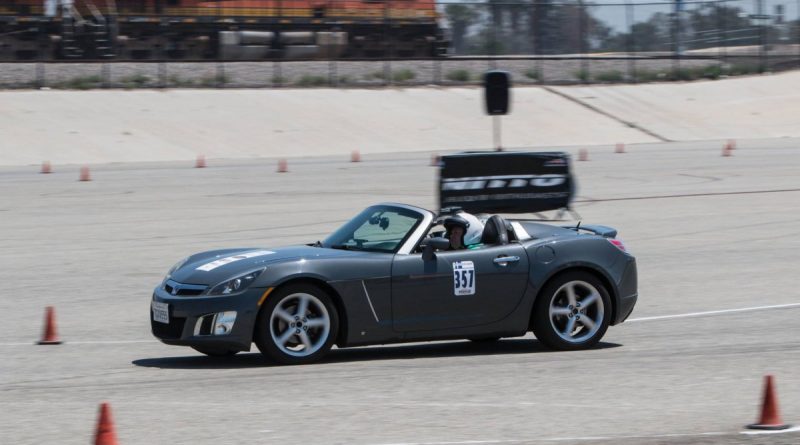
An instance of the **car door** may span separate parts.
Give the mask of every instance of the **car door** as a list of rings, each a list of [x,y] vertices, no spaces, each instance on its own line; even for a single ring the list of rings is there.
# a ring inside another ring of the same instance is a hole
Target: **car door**
[[[500,320],[509,314],[518,304],[526,290],[528,275],[528,259],[523,247],[516,243],[471,250],[437,251],[434,258],[425,262],[421,254],[395,255],[392,267],[391,292],[394,329],[399,332],[450,329],[482,325]]]

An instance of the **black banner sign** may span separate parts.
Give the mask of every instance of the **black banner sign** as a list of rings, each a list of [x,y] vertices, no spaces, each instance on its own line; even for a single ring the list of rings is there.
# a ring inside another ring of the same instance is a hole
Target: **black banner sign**
[[[472,213],[531,213],[568,208],[574,192],[574,181],[570,172],[569,154],[562,152],[466,152],[441,157],[439,195],[440,208],[453,207],[461,207],[464,211]]]

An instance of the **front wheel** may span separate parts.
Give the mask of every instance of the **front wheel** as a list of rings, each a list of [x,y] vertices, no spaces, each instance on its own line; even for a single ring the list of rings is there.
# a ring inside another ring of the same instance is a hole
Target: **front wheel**
[[[259,312],[254,339],[259,349],[266,357],[283,364],[301,364],[314,362],[326,354],[332,347],[338,331],[338,314],[330,296],[323,290],[311,284],[290,284],[269,296]]]
[[[597,344],[605,333],[610,322],[612,309],[609,293],[599,279],[590,273],[581,271],[566,272],[558,276],[544,287],[536,302],[533,317],[533,332],[544,345],[557,350],[575,350],[588,348]]]

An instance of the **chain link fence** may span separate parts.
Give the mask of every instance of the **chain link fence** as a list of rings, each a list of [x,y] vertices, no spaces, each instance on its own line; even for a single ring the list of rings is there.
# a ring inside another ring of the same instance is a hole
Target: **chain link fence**
[[[40,54],[29,61],[11,61],[0,63],[0,88],[180,88],[353,87],[397,85],[466,85],[479,83],[484,72],[489,69],[509,70],[515,83],[548,84],[642,82],[662,80],[688,80],[773,71],[800,67],[800,0],[758,0],[598,3],[578,1],[532,1],[489,0],[484,2],[456,3],[435,3],[438,24],[448,44],[447,53],[441,57],[307,60],[187,61],[166,59],[139,61],[113,59],[98,61],[50,61]],[[0,53],[8,48],[0,22]]]

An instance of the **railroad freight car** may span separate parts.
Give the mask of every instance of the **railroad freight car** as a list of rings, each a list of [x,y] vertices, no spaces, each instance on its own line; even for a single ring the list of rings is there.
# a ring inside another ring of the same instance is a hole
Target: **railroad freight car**
[[[354,58],[394,57],[398,58],[433,57],[444,54],[447,44],[439,25],[434,0],[230,0],[212,1],[190,0],[101,0],[97,3],[87,0],[0,0],[0,60],[99,59],[143,60],[177,59],[188,60],[218,59],[231,60]]]

